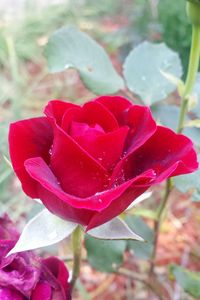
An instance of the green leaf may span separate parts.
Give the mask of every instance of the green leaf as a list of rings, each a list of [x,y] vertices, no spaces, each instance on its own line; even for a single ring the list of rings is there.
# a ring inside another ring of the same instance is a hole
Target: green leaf
[[[143,239],[132,231],[127,225],[124,221],[118,218],[115,218],[110,221],[102,225],[88,231],[87,233],[91,236],[99,239],[114,240],[136,240],[143,241]]]
[[[48,246],[55,244],[61,241],[72,233],[77,226],[77,224],[71,222],[65,221],[49,212],[46,208],[38,214],[32,219],[27,223],[18,241],[14,247],[8,254],[7,256],[14,253],[26,251]]]
[[[85,243],[87,251],[89,263],[90,263],[92,267],[100,271],[111,273],[109,272],[114,272],[118,266],[122,264],[123,260],[123,254],[125,250],[126,246],[126,241],[120,240],[121,241],[102,240],[96,239],[88,235],[86,235]]]
[[[141,217],[137,216],[127,216],[126,219],[125,219],[130,228],[136,232],[143,237],[146,242],[132,241],[128,241],[128,249],[134,251],[134,255],[139,258],[142,259],[147,259],[152,256],[154,234],[153,230],[145,223]]]
[[[179,285],[188,293],[194,297],[199,299],[200,295],[200,273],[194,272],[192,272],[188,270],[187,269],[177,265],[174,265],[170,266],[170,274],[171,272],[174,276]]]
[[[172,92],[176,89],[176,85],[171,82],[164,76],[163,76],[162,72],[170,74],[176,78],[180,79],[182,75],[182,68],[180,59],[178,54],[169,48],[163,43],[159,44],[155,44],[148,42],[144,42],[132,50],[126,59],[124,65],[124,76],[126,80],[128,88],[133,92],[141,97],[145,104],[151,105],[156,102],[164,99]]]
[[[97,94],[111,94],[116,92],[124,87],[124,84],[122,79],[115,70],[108,56],[102,47],[85,33],[80,31],[74,27],[63,27],[55,32],[50,38],[45,49],[45,54],[51,72],[59,72],[69,68],[75,68],[80,74],[80,76],[87,88]]]

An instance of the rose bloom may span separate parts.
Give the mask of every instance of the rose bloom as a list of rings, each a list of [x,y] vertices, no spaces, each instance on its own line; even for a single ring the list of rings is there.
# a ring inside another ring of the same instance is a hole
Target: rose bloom
[[[6,257],[9,251],[13,248],[19,237],[19,235],[10,219],[6,216],[0,218],[0,300],[28,300],[26,299],[35,300],[71,300],[70,291],[70,287],[68,283],[68,277],[69,275],[64,263],[55,257],[51,257],[42,260],[31,251],[27,251],[22,253],[13,254],[8,257]]]
[[[40,198],[45,206],[53,213],[64,219],[76,222],[83,225],[87,225],[87,229],[91,229],[108,221],[121,213],[140,195],[146,191],[149,187],[158,183],[169,177],[192,172],[198,168],[197,156],[190,139],[183,135],[174,133],[171,129],[156,125],[149,108],[144,106],[134,105],[125,98],[118,96],[102,96],[81,106],[58,100],[50,101],[44,111],[46,116],[24,120],[11,124],[9,138],[11,160],[15,171],[22,184],[23,189],[27,195],[33,198]]]

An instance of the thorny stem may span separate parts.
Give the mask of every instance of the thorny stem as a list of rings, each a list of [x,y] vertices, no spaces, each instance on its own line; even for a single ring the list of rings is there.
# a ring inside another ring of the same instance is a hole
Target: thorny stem
[[[182,98],[178,124],[177,133],[181,133],[184,127],[184,123],[187,112],[189,96],[192,91],[195,81],[198,70],[200,57],[200,26],[196,25],[192,25],[192,39],[190,55],[189,62],[187,77],[186,79],[184,92]],[[157,252],[158,240],[160,229],[163,219],[164,212],[167,204],[168,200],[172,187],[171,181],[169,178],[166,185],[165,195],[164,196],[158,212],[158,217],[154,225],[155,236],[154,241],[154,247],[152,256],[150,264],[150,276],[152,276],[154,272],[156,254]]]
[[[80,226],[78,226],[74,231],[72,235],[72,239],[73,255],[73,265],[72,278],[70,284],[71,282],[71,289],[73,290],[74,287],[77,279],[79,275],[81,262],[81,258],[82,242],[82,230]]]

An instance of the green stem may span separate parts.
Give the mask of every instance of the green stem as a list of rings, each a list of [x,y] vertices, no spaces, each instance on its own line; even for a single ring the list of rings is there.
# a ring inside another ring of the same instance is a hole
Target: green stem
[[[72,235],[72,240],[73,254],[74,258],[72,275],[71,284],[71,289],[73,290],[74,287],[77,279],[79,275],[81,262],[81,258],[82,242],[82,230],[80,226],[78,226],[75,230]]]
[[[200,56],[200,26],[196,25],[192,25],[192,37],[191,50],[190,54],[188,71],[186,80],[185,87],[182,99],[180,111],[177,132],[181,133],[184,127],[184,123],[187,112],[189,97],[192,91],[193,87],[195,83],[196,77],[198,71]],[[168,179],[164,196],[158,211],[157,219],[154,224],[155,237],[154,242],[154,247],[150,264],[150,277],[154,273],[155,261],[157,250],[159,233],[168,200],[172,187],[171,181],[172,180]]]
[[[184,123],[187,111],[188,106],[189,96],[192,91],[193,87],[195,83],[196,77],[198,71],[200,55],[200,26],[194,25],[192,27],[192,39],[190,56],[189,63],[188,72],[186,80],[184,93],[182,99],[181,108],[179,117],[179,121],[177,131],[179,133],[181,133],[184,127]]]
[[[166,185],[165,193],[162,201],[158,210],[157,214],[157,218],[155,222],[154,223],[154,232],[155,236],[154,241],[154,246],[150,264],[150,278],[153,274],[154,272],[156,253],[157,255],[158,239],[160,231],[160,230],[164,216],[168,199],[172,188],[172,184],[171,179],[168,179]]]

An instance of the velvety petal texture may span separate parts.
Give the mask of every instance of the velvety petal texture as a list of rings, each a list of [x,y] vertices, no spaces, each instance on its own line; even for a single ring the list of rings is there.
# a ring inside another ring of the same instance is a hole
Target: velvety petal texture
[[[0,292],[0,300],[51,300],[55,299],[60,300],[71,300],[70,289],[68,281],[69,273],[64,263],[55,257],[51,257],[43,260],[37,256],[34,252],[30,251],[9,255],[11,256],[5,257],[18,240],[19,234],[10,219],[6,215],[0,218]]]
[[[79,223],[90,229],[102,224],[123,212],[135,199],[152,185],[160,182],[170,177],[195,171],[198,167],[197,156],[191,140],[182,134],[178,134],[167,128],[157,125],[148,106],[134,105],[126,99],[120,96],[102,96],[88,102],[81,106],[59,100],[50,101],[44,110],[46,117],[31,119],[17,122],[11,125],[9,137],[11,159],[14,169],[22,184],[24,191],[33,198],[40,198],[45,206],[53,213],[64,219]],[[21,148],[22,142],[26,147]]]

